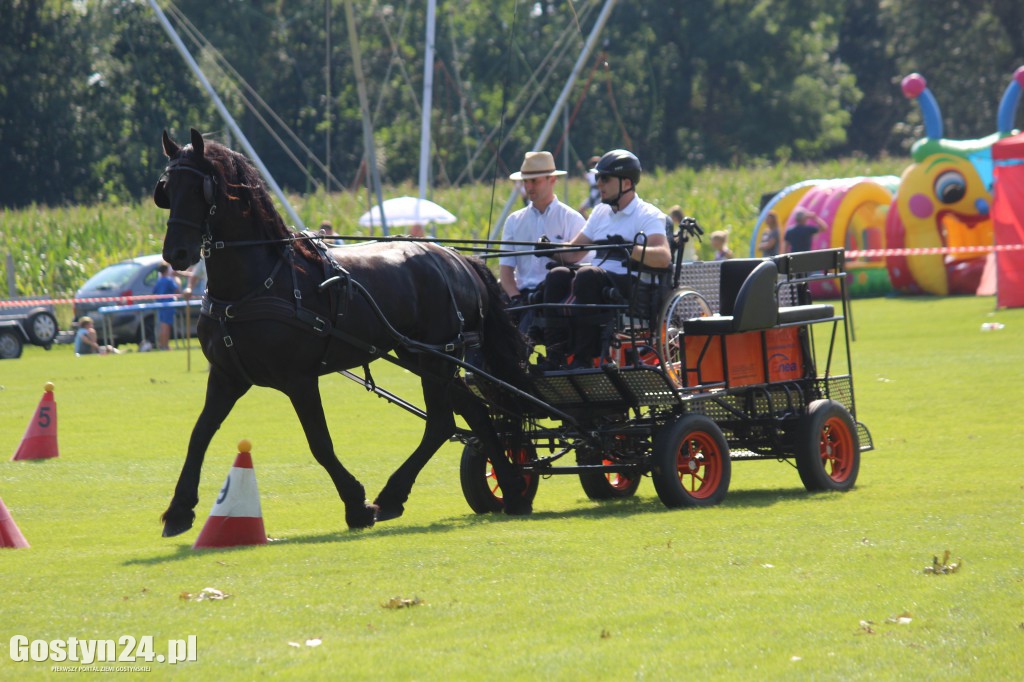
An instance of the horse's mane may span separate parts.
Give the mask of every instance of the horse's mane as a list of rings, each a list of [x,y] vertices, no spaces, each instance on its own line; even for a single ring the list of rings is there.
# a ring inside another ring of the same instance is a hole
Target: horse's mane
[[[274,205],[270,196],[256,167],[242,154],[234,151],[216,141],[206,140],[204,144],[204,156],[214,167],[224,182],[225,193],[229,202],[240,202],[236,206],[242,216],[253,218],[263,231],[262,237],[268,239],[285,239],[293,235],[284,222],[279,212]],[[297,251],[310,262],[318,263],[322,260],[319,252],[305,239],[297,239],[294,244]]]

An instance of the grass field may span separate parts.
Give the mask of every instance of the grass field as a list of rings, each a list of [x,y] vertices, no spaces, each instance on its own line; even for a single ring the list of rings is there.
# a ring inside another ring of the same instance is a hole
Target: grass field
[[[993,312],[993,298],[920,298],[856,300],[854,359],[859,418],[870,427],[877,450],[864,455],[858,485],[848,494],[807,495],[794,468],[775,462],[736,463],[726,502],[711,509],[668,511],[646,480],[633,500],[610,503],[589,502],[572,476],[542,480],[532,517],[475,516],[463,500],[458,482],[459,445],[447,445],[421,475],[403,518],[360,532],[345,531],[341,506],[326,476],[310,457],[296,419],[283,395],[257,388],[244,398],[221,429],[207,455],[195,530],[179,538],[161,539],[158,518],[169,499],[203,395],[206,365],[195,356],[187,373],[185,351],[76,358],[66,346],[47,352],[31,346],[20,360],[0,362],[0,457],[13,455],[48,380],[56,383],[61,457],[44,462],[0,462],[0,494],[32,548],[0,551],[2,643],[22,634],[30,640],[154,638],[154,654],[165,652],[164,641],[197,635],[197,661],[172,665],[153,661],[147,678],[245,680],[274,675],[288,679],[425,680],[733,679],[737,680],[1019,679],[1024,663],[1024,465],[1021,455],[1024,351],[1024,310]],[[327,377],[321,385],[339,456],[374,495],[417,440],[422,424],[340,377]],[[260,547],[196,551],[190,549],[244,438],[251,439],[266,528],[274,542]],[[0,680],[51,676],[51,662],[18,662],[0,654]],[[412,376],[382,365],[375,370],[377,382],[403,395],[418,397]],[[922,569],[949,549],[956,573],[932,576]],[[231,596],[222,600],[184,599],[208,586]],[[1003,321],[1003,331],[979,332],[981,323]],[[413,605],[386,609],[395,597]]]

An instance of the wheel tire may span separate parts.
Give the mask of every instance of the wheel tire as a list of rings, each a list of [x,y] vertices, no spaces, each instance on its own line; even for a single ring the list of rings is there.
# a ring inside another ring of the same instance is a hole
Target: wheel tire
[[[22,354],[23,346],[23,342],[17,333],[10,331],[0,331],[0,359],[18,359]]]
[[[460,481],[464,496],[471,509],[478,514],[496,513],[503,511],[503,497],[490,459],[473,444],[468,444],[464,447],[460,463]],[[520,464],[537,459],[533,446],[526,446],[517,451],[514,457],[510,453],[506,453],[514,463]],[[525,475],[526,487],[522,495],[532,503],[539,485],[539,477],[533,474]]]
[[[802,417],[795,455],[797,469],[804,486],[809,492],[850,490],[854,485],[859,472],[860,456],[859,439],[855,423],[849,412],[842,404],[832,400],[816,400],[809,405],[806,416]]]
[[[711,309],[705,298],[697,292],[688,288],[680,288],[673,291],[663,306],[656,330],[655,347],[665,364],[664,369],[676,384],[682,387],[685,377],[681,372],[686,365],[686,352],[683,340],[683,324],[684,320],[711,315]]]
[[[48,349],[55,341],[59,330],[57,321],[53,314],[47,311],[39,311],[29,316],[26,323],[26,328],[27,334],[32,343]]]
[[[636,493],[641,481],[641,477],[631,478],[621,473],[585,472],[579,474],[580,483],[585,493],[589,499],[598,500],[621,499],[631,497]],[[610,460],[605,459],[602,464],[613,464]]]
[[[727,493],[731,477],[731,462],[728,445],[721,430],[715,422],[706,416],[691,414],[682,417],[660,428],[655,441],[653,455],[652,479],[659,497],[664,505],[668,508],[713,506],[721,502]]]

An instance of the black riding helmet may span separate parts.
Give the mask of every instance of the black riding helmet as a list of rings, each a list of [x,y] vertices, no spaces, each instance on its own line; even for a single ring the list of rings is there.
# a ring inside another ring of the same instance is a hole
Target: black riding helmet
[[[620,178],[618,195],[612,198],[602,199],[604,203],[615,205],[625,192],[622,191],[621,178],[630,178],[634,189],[638,183],[642,170],[639,159],[632,153],[624,149],[617,149],[605,153],[591,171],[599,175],[607,175]]]

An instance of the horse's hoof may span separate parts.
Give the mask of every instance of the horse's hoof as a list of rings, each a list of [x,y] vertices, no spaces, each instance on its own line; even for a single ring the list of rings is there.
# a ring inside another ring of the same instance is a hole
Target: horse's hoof
[[[346,522],[349,528],[353,530],[373,527],[375,522],[378,509],[376,505],[365,503],[361,508],[351,509],[346,509]]]
[[[514,497],[505,499],[503,511],[506,515],[515,516],[524,516],[532,514],[532,501],[515,495]]]
[[[395,519],[401,517],[404,513],[404,506],[400,504],[396,505],[389,505],[385,503],[381,503],[379,497],[374,503],[377,508],[376,517],[376,521],[381,522]]]
[[[162,536],[165,537],[173,537],[181,534],[191,529],[193,524],[191,521],[187,522],[173,522],[169,520],[165,520]]]

